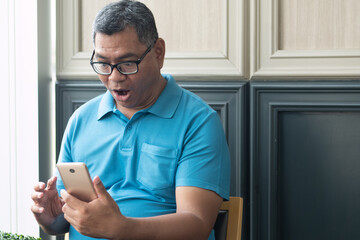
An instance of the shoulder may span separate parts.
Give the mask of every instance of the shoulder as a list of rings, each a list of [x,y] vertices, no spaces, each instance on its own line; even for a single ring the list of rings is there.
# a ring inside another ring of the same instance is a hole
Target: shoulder
[[[97,115],[100,103],[104,94],[102,94],[84,103],[74,110],[74,111],[69,119],[67,126],[68,128],[72,128],[82,122],[87,122],[92,119],[94,120],[97,119]]]
[[[192,112],[193,113],[200,113],[200,112],[207,115],[216,113],[216,111],[203,99],[199,96],[192,92],[186,89],[182,88],[183,94],[182,93],[181,105],[182,107],[188,114]]]
[[[91,99],[78,107],[74,112],[73,115],[77,117],[84,117],[90,114],[90,115],[95,114],[95,118],[101,101],[104,94],[102,94],[98,96],[92,99]]]

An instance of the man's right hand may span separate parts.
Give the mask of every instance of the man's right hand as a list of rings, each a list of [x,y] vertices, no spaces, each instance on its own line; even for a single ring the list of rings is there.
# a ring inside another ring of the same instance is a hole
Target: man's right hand
[[[31,196],[34,203],[31,207],[31,211],[32,211],[38,223],[45,229],[49,226],[55,222],[56,218],[62,214],[62,207],[64,203],[59,196],[57,191],[56,186],[57,177],[55,176],[48,180],[47,185],[42,182],[37,183],[34,187],[34,191]]]

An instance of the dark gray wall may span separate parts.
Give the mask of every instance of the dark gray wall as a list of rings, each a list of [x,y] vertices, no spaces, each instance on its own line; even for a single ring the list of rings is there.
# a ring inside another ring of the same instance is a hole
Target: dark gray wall
[[[251,82],[250,87],[251,95],[250,106],[250,137],[251,141],[250,160],[250,239],[272,239],[276,240],[319,239],[360,239],[360,204],[359,200],[360,193],[360,82],[334,82]]]
[[[196,93],[217,111],[222,121],[230,149],[232,165],[231,176],[231,195],[245,197],[243,239],[259,240],[306,239],[360,239],[360,231],[357,227],[360,223],[360,204],[358,200],[360,196],[360,118],[360,81],[298,81],[294,82],[278,81],[197,82],[187,81],[178,83],[185,88]],[[62,133],[71,114],[81,104],[105,91],[101,83],[93,81],[58,81],[57,86],[57,149],[59,149]]]

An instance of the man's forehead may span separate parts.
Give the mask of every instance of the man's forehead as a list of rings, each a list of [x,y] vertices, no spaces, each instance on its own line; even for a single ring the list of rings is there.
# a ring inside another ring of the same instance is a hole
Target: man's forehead
[[[106,42],[110,41],[121,42],[132,42],[141,44],[139,40],[138,34],[137,34],[136,30],[132,27],[128,27],[124,29],[124,30],[110,34],[99,32],[95,33],[94,43],[96,47],[100,40],[100,42],[104,41]]]

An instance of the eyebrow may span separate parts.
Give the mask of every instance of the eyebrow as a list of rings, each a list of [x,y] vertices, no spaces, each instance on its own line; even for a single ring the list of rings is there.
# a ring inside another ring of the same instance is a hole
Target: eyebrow
[[[115,61],[120,61],[127,58],[135,57],[137,61],[138,57],[139,59],[138,55],[137,55],[134,53],[129,53],[125,54],[116,58],[115,57]],[[98,59],[108,60],[108,58],[100,54],[95,52],[95,56],[94,57]]]

